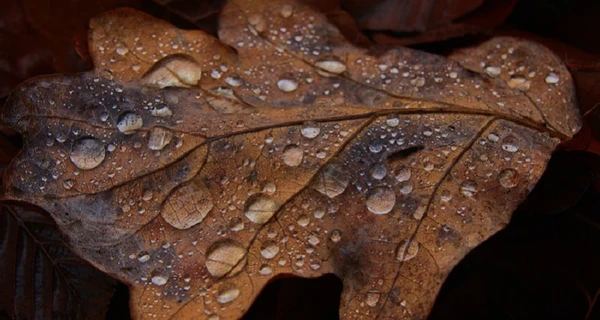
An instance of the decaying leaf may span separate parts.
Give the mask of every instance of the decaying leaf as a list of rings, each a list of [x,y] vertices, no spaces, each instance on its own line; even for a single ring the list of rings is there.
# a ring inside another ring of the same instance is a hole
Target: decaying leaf
[[[4,184],[10,197],[33,202],[48,210],[71,240],[77,252],[103,270],[131,285],[131,308],[135,318],[232,319],[241,317],[268,281],[280,273],[311,277],[334,272],[344,283],[340,314],[343,319],[361,318],[418,319],[425,318],[446,275],[464,255],[507,223],[511,213],[539,179],[556,144],[571,137],[580,127],[571,77],[559,60],[542,46],[510,38],[498,38],[447,59],[402,47],[376,56],[353,46],[319,13],[295,1],[229,1],[222,10],[219,31],[220,41],[200,31],[183,31],[139,12],[123,9],[104,14],[91,22],[90,49],[96,69],[88,73],[34,79],[20,86],[11,96],[2,117],[14,129],[25,134],[26,147],[12,163]]]

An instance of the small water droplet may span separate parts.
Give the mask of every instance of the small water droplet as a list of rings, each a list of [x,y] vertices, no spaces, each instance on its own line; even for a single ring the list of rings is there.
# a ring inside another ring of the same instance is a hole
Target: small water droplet
[[[384,178],[387,174],[387,169],[384,163],[375,163],[370,169],[371,176],[375,179],[380,180]]]
[[[158,286],[162,286],[166,284],[168,280],[168,278],[161,276],[153,276],[151,280],[153,284],[157,285]]]
[[[312,185],[314,189],[327,196],[330,198],[334,198],[344,192],[346,188],[349,183],[349,178],[339,166],[331,164],[333,165],[328,165],[318,173],[313,181]]]
[[[250,196],[246,201],[244,215],[251,221],[258,224],[263,224],[267,222],[275,213],[280,207],[274,199],[269,195],[260,193]]]
[[[150,256],[146,251],[142,251],[137,255],[137,259],[140,263],[144,263],[150,260]]]
[[[400,121],[399,118],[389,118],[386,120],[386,124],[391,127],[395,127],[398,126]]]
[[[135,133],[135,131],[143,126],[143,121],[142,117],[132,112],[124,112],[120,117],[117,123],[117,127],[119,131],[127,135]]]
[[[449,190],[445,189],[441,191],[440,196],[440,200],[444,202],[450,202],[452,198],[453,197],[451,192]]]
[[[560,79],[558,75],[556,73],[552,72],[550,73],[549,73],[545,79],[545,82],[549,84],[554,84],[558,83]]]
[[[407,195],[411,193],[413,189],[413,188],[412,184],[408,183],[403,183],[399,190],[402,194]]]
[[[273,271],[271,266],[267,264],[263,264],[260,268],[259,270],[259,274],[264,276],[271,275]]]
[[[476,182],[471,180],[466,180],[460,185],[460,189],[461,193],[467,196],[471,197],[475,195],[478,191],[478,186]]]
[[[168,107],[164,106],[164,107],[157,108],[153,108],[151,109],[151,113],[153,116],[165,118],[171,117],[173,114],[172,110]]]
[[[390,212],[394,207],[396,202],[396,198],[395,194],[391,188],[387,187],[377,187],[370,191],[367,197],[366,204],[369,211],[376,214],[386,214]]]
[[[313,215],[316,219],[320,219],[324,217],[325,213],[325,210],[321,209],[322,208],[318,208],[314,210]]]
[[[278,88],[282,91],[287,92],[291,92],[295,91],[298,87],[298,83],[294,80],[288,79],[282,79],[277,82],[277,84]]]
[[[276,242],[270,240],[265,242],[264,242],[261,247],[261,251],[260,252],[262,257],[269,260],[274,258],[280,251],[280,249]]]
[[[487,139],[492,142],[498,142],[499,140],[499,136],[493,133],[492,133],[488,134],[488,135]]]
[[[330,59],[323,59],[316,62],[315,65],[319,68],[323,70],[332,74],[340,74],[346,71],[347,68],[345,64],[337,59],[333,59],[329,58]]]
[[[320,128],[317,126],[311,125],[307,125],[301,129],[301,133],[305,138],[312,139],[318,136],[320,132]]]
[[[531,81],[522,76],[513,76],[508,82],[508,86],[522,91],[528,91],[531,85]]]
[[[309,224],[310,220],[308,216],[303,214],[298,217],[297,222],[300,226],[305,227]]]
[[[520,148],[516,145],[509,143],[505,143],[502,145],[502,149],[508,152],[509,152],[513,153],[518,151],[519,149]]]
[[[336,229],[335,229],[331,232],[330,237],[331,241],[335,243],[339,242],[340,241],[342,236],[342,232],[340,230]]]
[[[517,186],[519,182],[519,177],[517,171],[509,168],[510,169],[505,169],[500,172],[498,176],[499,181],[502,186],[506,188],[512,188]]]
[[[216,298],[217,302],[221,304],[225,304],[233,301],[238,298],[240,294],[240,290],[238,288],[231,286],[225,286],[225,288],[221,289],[218,293]]]
[[[296,166],[300,165],[303,159],[303,152],[301,148],[295,145],[289,145],[285,147],[285,148],[282,155],[282,159],[285,164],[292,167],[296,167]]]
[[[382,151],[383,149],[383,144],[380,140],[374,139],[376,140],[371,140],[369,144],[369,151],[373,152],[374,153],[378,153]]]
[[[63,181],[63,185],[64,189],[69,190],[73,188],[76,183],[76,181],[72,179],[67,179]]]
[[[409,168],[405,167],[403,167],[397,172],[396,176],[396,180],[400,182],[402,182],[410,180],[411,176],[411,171]]]
[[[241,78],[237,75],[232,75],[225,78],[225,82],[231,86],[236,87],[240,86],[243,82]]]
[[[171,142],[173,135],[171,131],[167,129],[159,127],[155,127],[150,130],[148,137],[148,145],[149,149],[154,150],[161,150]]]
[[[407,261],[413,259],[417,255],[419,250],[419,246],[418,242],[413,240],[411,241],[407,239],[408,240],[405,240],[399,245],[396,257],[397,260],[402,261]]]
[[[491,76],[497,76],[501,74],[501,69],[502,68],[493,66],[489,66],[485,68],[486,73]]]
[[[102,163],[105,158],[106,153],[104,144],[99,140],[94,138],[88,137],[90,138],[83,138],[76,141],[73,146],[72,150],[70,154],[70,159],[77,168],[84,170],[89,170],[98,167]]]
[[[120,55],[124,55],[128,53],[129,51],[130,50],[126,47],[121,45],[119,45],[117,46],[115,51]]]
[[[365,302],[368,306],[373,307],[375,307],[377,304],[380,298],[380,292],[370,291],[366,294]]]

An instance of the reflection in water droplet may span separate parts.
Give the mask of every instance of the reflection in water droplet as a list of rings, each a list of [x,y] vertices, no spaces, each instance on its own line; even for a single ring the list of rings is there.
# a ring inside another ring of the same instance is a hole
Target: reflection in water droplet
[[[419,249],[419,245],[417,241],[404,240],[399,246],[398,249],[396,259],[400,261],[407,261],[413,259],[418,253]]]
[[[344,192],[346,188],[349,183],[349,178],[347,174],[345,174],[339,166],[331,164],[327,166],[319,172],[317,174],[313,181],[312,186],[314,189],[327,196],[330,198],[334,198]]]
[[[376,187],[371,191],[367,197],[366,204],[369,211],[376,214],[387,214],[392,210],[395,205],[396,199],[395,194],[391,188],[387,187]]]
[[[331,232],[330,237],[331,241],[335,243],[339,242],[340,241],[342,236],[342,232],[340,230],[336,229],[335,229]]]
[[[246,200],[244,213],[247,218],[251,221],[258,224],[263,224],[267,222],[275,213],[279,208],[279,204],[270,196],[266,194],[259,193],[251,196]]]
[[[143,126],[143,122],[142,117],[134,113],[130,112],[124,112],[119,118],[117,125],[118,130],[123,133],[128,135],[135,133],[135,131]]]
[[[506,188],[512,188],[518,185],[519,181],[519,177],[517,172],[513,169],[504,169],[499,173],[498,178],[501,185]]]
[[[280,249],[276,242],[270,240],[265,242],[264,242],[261,247],[261,252],[260,250],[261,256],[265,259],[273,259],[280,251]]]
[[[241,291],[237,288],[232,286],[226,286],[225,288],[220,290],[216,298],[218,303],[223,304],[228,303],[233,301],[239,296],[240,292]]]
[[[73,146],[72,150],[70,154],[70,159],[77,168],[84,170],[89,170],[98,167],[102,163],[105,158],[105,146],[99,139],[91,138],[83,138],[76,141]]]
[[[206,261],[206,266],[209,272],[213,277],[218,278],[223,276],[232,271],[234,267],[238,266],[240,267],[235,269],[241,269],[245,264],[245,262],[240,262],[245,258],[246,250],[242,245],[234,241],[228,240],[222,240],[215,243],[207,250]]]
[[[320,128],[316,126],[311,125],[307,125],[301,129],[301,134],[305,137],[309,139],[312,139],[318,136],[320,132]]]
[[[461,184],[460,189],[461,193],[467,196],[474,196],[478,191],[478,186],[476,182],[471,180],[466,180]]]
[[[302,149],[295,145],[290,145],[286,146],[283,152],[282,157],[283,162],[287,165],[293,167],[300,165],[303,159],[303,153]]]
[[[298,83],[296,81],[289,79],[282,79],[277,82],[278,89],[279,88],[281,91],[286,92],[291,92],[295,91],[298,87]]]
[[[159,127],[155,127],[150,130],[148,138],[148,145],[149,149],[154,150],[161,150],[171,142],[173,135],[171,131],[167,129]]]

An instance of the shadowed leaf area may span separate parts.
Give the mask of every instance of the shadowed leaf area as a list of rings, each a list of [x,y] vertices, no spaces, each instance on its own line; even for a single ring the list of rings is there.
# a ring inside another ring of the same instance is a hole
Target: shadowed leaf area
[[[573,228],[597,228],[597,222],[580,206],[596,192],[595,160],[581,155],[572,180],[565,180],[564,202],[535,204],[536,197],[545,199],[544,182],[534,189],[556,147],[576,135],[581,125],[574,84],[566,65],[548,49],[534,42],[501,36],[443,57],[406,48],[375,52],[359,47],[366,39],[351,39],[324,15],[317,4],[289,1],[231,1],[204,11],[220,11],[216,37],[203,31],[179,29],[164,21],[132,9],[119,9],[101,14],[90,21],[88,57],[95,69],[84,73],[33,78],[15,88],[1,113],[8,130],[22,134],[24,147],[7,168],[3,179],[6,198],[36,204],[50,213],[75,253],[128,286],[132,319],[219,319],[270,318],[419,319],[446,314],[444,296],[457,290],[476,273],[461,277],[480,251],[502,239],[512,245],[514,234],[539,227],[545,214],[581,217],[582,226],[571,221]],[[585,282],[572,304],[593,306],[594,286]],[[502,309],[511,319],[514,312],[504,296],[492,296],[485,312]],[[513,225],[472,251],[507,225],[513,212],[533,189],[532,195],[512,219],[531,224],[523,229]],[[499,260],[509,260],[507,247],[493,249]],[[490,264],[487,269],[507,274],[502,264]],[[193,12],[169,3],[172,12]],[[462,317],[481,317],[476,308]],[[547,302],[532,299],[531,308]],[[278,308],[269,308],[278,294]],[[514,244],[518,253],[528,247]],[[431,28],[415,23],[411,28]],[[540,233],[530,241],[548,236]]]

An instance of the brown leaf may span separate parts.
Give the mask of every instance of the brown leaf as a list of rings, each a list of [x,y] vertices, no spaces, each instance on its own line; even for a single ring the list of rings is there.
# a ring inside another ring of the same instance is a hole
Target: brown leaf
[[[125,9],[105,14],[91,21],[90,50],[96,68],[90,73],[34,79],[17,88],[2,116],[13,129],[25,134],[26,147],[13,162],[5,182],[10,197],[30,201],[47,209],[71,240],[77,252],[101,269],[131,285],[131,310],[135,318],[240,318],[270,279],[281,274],[314,277],[334,272],[344,283],[340,313],[343,318],[425,318],[445,277],[464,254],[507,224],[510,214],[539,178],[555,145],[576,133],[580,125],[571,77],[562,63],[541,45],[509,38],[498,38],[454,57],[458,62],[401,47],[377,56],[353,46],[321,14],[297,2],[256,1],[231,1],[223,8],[219,29],[220,41],[200,31],[183,31],[142,13]]]
[[[48,217],[33,208],[14,204],[1,203],[0,208],[0,240],[0,253],[2,257],[0,268],[2,276],[0,280],[0,309],[6,311],[13,319],[54,319],[58,318],[103,319],[108,307],[108,301],[112,295],[116,282],[73,254],[67,246],[53,221]]]

